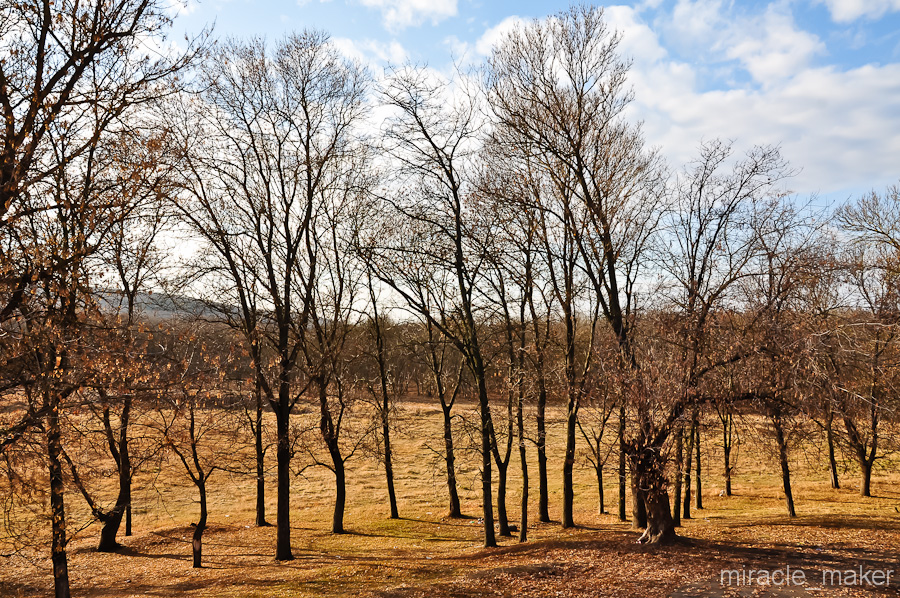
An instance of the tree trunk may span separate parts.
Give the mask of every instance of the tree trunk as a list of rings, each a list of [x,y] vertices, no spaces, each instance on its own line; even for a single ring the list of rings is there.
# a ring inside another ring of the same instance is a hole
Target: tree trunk
[[[833,411],[829,408],[826,415],[825,424],[831,479],[831,485],[834,490],[840,488],[837,466],[835,446],[833,426],[833,420],[834,416]]]
[[[598,487],[598,499],[599,503],[598,508],[598,514],[606,514],[605,507],[604,493],[603,480],[603,469],[602,465],[598,462],[597,466],[595,467],[595,471],[597,479]]]
[[[277,448],[276,452],[277,466],[277,502],[276,523],[277,527],[276,560],[283,561],[293,560],[291,548],[290,535],[290,447],[288,423],[288,413],[276,413],[277,437]]]
[[[202,537],[207,524],[207,495],[205,482],[202,478],[202,471],[201,478],[197,485],[200,495],[200,518],[194,529],[192,540],[193,568],[202,568]]]
[[[783,429],[783,421],[780,415],[776,412],[771,418],[773,423],[779,454],[785,498],[789,517],[793,518],[796,517],[796,512],[791,488],[790,471],[789,466],[787,445]]]
[[[685,452],[684,483],[684,495],[682,503],[683,508],[682,519],[691,519],[691,484],[692,462],[694,434],[694,424],[692,424],[689,435],[688,445]]]
[[[674,494],[673,517],[673,524],[677,527],[681,525],[681,483],[684,465],[683,442],[683,429],[679,427],[675,430],[676,438],[676,471],[674,477]]]
[[[458,494],[455,471],[455,455],[452,432],[451,406],[442,401],[442,407],[444,428],[445,458],[449,499],[449,517],[454,518],[462,517],[460,501]]]
[[[695,438],[696,460],[696,473],[695,477],[696,483],[696,508],[699,510],[703,509],[702,496],[701,467],[701,441],[699,421],[695,424]]]
[[[115,441],[109,419],[109,409],[104,410],[104,422],[112,447],[117,467],[119,488],[115,505],[111,511],[103,518],[99,544],[97,550],[101,552],[114,552],[121,547],[116,538],[124,515],[130,511],[131,496],[132,468],[130,458],[128,431],[132,401],[131,397],[124,397],[119,426],[119,438]],[[131,528],[128,523],[125,528]]]
[[[638,542],[644,543],[657,544],[670,544],[676,539],[674,522],[671,513],[664,468],[665,464],[659,447],[652,446],[635,452],[631,457],[634,490],[641,496],[645,520],[645,530]]]
[[[511,536],[506,509],[506,493],[508,466],[508,462],[497,461],[498,480],[497,507],[498,535],[502,536]]]
[[[269,526],[265,516],[265,473],[264,452],[262,434],[263,412],[262,395],[259,380],[257,379],[255,391],[255,420],[254,433],[256,464],[256,517],[255,524],[259,527]]]
[[[343,460],[340,453],[336,440],[328,446],[331,454],[334,469],[336,489],[332,529],[332,533],[339,534],[345,533],[343,522],[346,499],[346,490],[345,469]]]
[[[733,422],[733,417],[730,412],[726,414],[723,424],[723,446],[724,466],[725,488],[725,495],[729,497],[732,496],[732,474],[731,461]]]
[[[382,406],[383,412],[383,419],[382,426],[384,445],[385,470],[390,506],[390,519],[399,519],[397,502],[394,485],[394,479],[392,463],[392,454],[390,438],[390,427],[387,412],[389,407],[386,398]]]
[[[67,547],[64,493],[63,472],[60,460],[62,451],[58,407],[58,401],[52,400],[50,412],[47,418],[46,436],[47,440],[49,474],[50,482],[50,501],[52,534],[51,545],[51,557],[54,581],[54,598],[70,598],[69,578],[67,560]]]
[[[483,365],[476,360],[473,370],[478,385],[481,428],[482,478],[483,523],[484,527],[484,547],[497,547],[494,529],[494,522],[492,498],[491,478],[493,431]]]
[[[566,442],[563,470],[563,505],[562,528],[571,528],[575,526],[573,515],[574,496],[573,473],[575,458],[575,441],[577,421],[577,397],[570,391],[567,409]]]
[[[865,497],[871,497],[871,486],[872,464],[864,459],[860,464],[861,479],[860,492],[860,496]]]
[[[517,417],[518,439],[520,458],[522,481],[522,490],[520,515],[519,538],[519,542],[527,542],[528,513],[529,481],[528,473],[526,448],[524,432],[524,419],[523,410],[524,396],[520,390],[517,407]]]
[[[641,481],[637,472],[633,468],[631,480],[632,486],[632,528],[637,529],[643,529],[647,527],[648,515],[646,508],[645,487],[641,485]]]
[[[547,466],[546,443],[546,410],[547,394],[545,385],[543,379],[539,373],[539,391],[537,405],[537,448],[539,483],[539,509],[538,520],[541,522],[550,522],[549,507],[548,475]]]
[[[619,449],[619,460],[618,475],[619,479],[618,496],[618,510],[619,520],[623,522],[627,520],[626,509],[626,461],[625,438],[625,407],[624,404],[620,407],[618,433]]]

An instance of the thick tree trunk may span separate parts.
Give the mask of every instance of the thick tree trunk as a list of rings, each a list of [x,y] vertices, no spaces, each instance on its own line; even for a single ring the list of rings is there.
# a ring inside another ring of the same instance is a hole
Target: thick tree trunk
[[[491,480],[493,429],[483,366],[480,362],[476,362],[473,369],[478,385],[481,428],[482,476],[482,495],[483,507],[484,547],[497,547],[494,529],[494,520],[492,498],[492,480]]]
[[[519,446],[521,472],[522,478],[522,490],[520,514],[519,542],[527,542],[528,513],[529,482],[525,439],[524,432],[524,423],[523,406],[524,398],[520,392],[517,409],[518,442]]]
[[[58,409],[58,402],[54,402],[47,418],[46,434],[47,442],[50,491],[51,526],[52,530],[51,547],[51,558],[53,570],[54,586],[54,598],[70,598],[70,591],[66,549],[67,545],[64,494],[63,472],[60,460],[62,451]]]
[[[645,487],[641,485],[641,480],[638,473],[632,468],[631,485],[632,483],[632,528],[637,529],[643,529],[647,527],[648,514],[646,507]]]
[[[603,480],[603,469],[602,465],[598,463],[596,467],[595,466],[595,471],[597,479],[598,487],[598,514],[606,514],[605,507],[604,493]]]
[[[452,407],[442,402],[443,422],[444,428],[445,458],[449,499],[449,517],[454,518],[462,517],[460,501],[457,488],[455,469],[455,453],[452,432],[452,422],[451,411]]]
[[[336,441],[329,448],[333,463],[335,478],[335,499],[332,528],[332,533],[339,534],[345,533],[343,522],[346,499],[346,488],[345,469],[343,459],[340,454],[340,451]]]
[[[695,493],[696,499],[696,508],[699,510],[703,509],[702,494],[701,469],[701,441],[699,421],[698,421],[695,427],[695,439],[696,461],[696,473],[695,477],[696,483],[696,489]]]
[[[834,415],[829,407],[825,422],[826,436],[828,448],[829,464],[830,469],[831,485],[833,489],[840,489],[837,465],[833,426],[833,421]]]
[[[546,441],[546,410],[547,394],[545,385],[543,379],[539,378],[539,385],[540,383],[537,406],[537,448],[539,483],[539,507],[538,520],[541,522],[550,522],[549,507],[548,473],[547,468]]]
[[[119,491],[115,505],[111,511],[103,518],[99,544],[97,550],[101,552],[114,552],[122,546],[117,542],[116,537],[124,515],[125,515],[131,500],[130,459],[127,457],[127,447],[124,453],[120,452],[120,457],[122,461],[119,472]]]
[[[691,519],[691,485],[692,463],[694,432],[694,425],[692,424],[689,434],[688,444],[685,451],[684,482],[684,495],[682,503],[683,508],[682,519]]]
[[[508,462],[497,461],[498,480],[497,507],[498,535],[502,536],[511,536],[506,508],[506,493],[508,466]]]
[[[125,520],[125,536],[128,537],[132,535],[132,506],[130,502],[126,505]]]
[[[573,515],[574,497],[573,474],[575,458],[575,445],[577,421],[577,397],[570,393],[567,409],[566,438],[565,452],[563,468],[563,505],[562,528],[571,528],[575,526]]]
[[[772,421],[775,432],[777,446],[779,453],[779,458],[782,475],[783,486],[788,514],[792,518],[796,517],[796,512],[791,487],[790,471],[789,467],[787,443],[784,435],[783,424],[780,414],[772,414]]]
[[[254,432],[256,467],[256,517],[255,524],[259,527],[269,526],[265,516],[265,470],[263,440],[262,435],[263,411],[262,395],[259,381],[257,380],[255,391],[255,421]]]
[[[290,445],[288,423],[288,415],[284,413],[276,413],[277,439],[276,457],[277,463],[277,502],[276,521],[277,529],[276,552],[276,560],[283,561],[293,560],[291,548],[290,533]]]
[[[675,432],[676,436],[676,469],[674,477],[674,494],[673,517],[673,524],[677,527],[681,525],[681,502],[682,478],[684,465],[683,442],[683,429],[679,427]]]
[[[116,461],[119,487],[116,502],[112,510],[103,517],[99,544],[97,550],[101,552],[114,552],[121,547],[116,538],[124,515],[130,512],[132,473],[128,433],[132,401],[131,397],[124,397],[120,419],[118,439],[115,439],[110,421],[108,407],[104,411],[104,422],[109,440],[111,451]],[[125,528],[130,528],[128,521]],[[126,529],[126,536],[130,530]]]
[[[200,518],[194,529],[192,540],[193,568],[202,568],[202,537],[207,524],[207,495],[205,481],[201,479],[197,485],[200,495]]]
[[[619,480],[618,493],[618,512],[619,520],[623,522],[627,520],[626,509],[626,459],[625,436],[625,405],[620,406],[618,431],[619,453],[619,457],[618,476]]]
[[[723,450],[724,466],[725,488],[725,495],[729,497],[732,496],[732,478],[731,455],[732,447],[733,417],[730,412],[726,414],[723,423]]]
[[[394,485],[394,479],[392,463],[392,452],[390,438],[390,429],[387,411],[389,407],[386,400],[383,406],[383,416],[382,429],[384,445],[385,470],[390,506],[390,519],[399,519],[399,515]]]
[[[860,461],[861,480],[860,489],[860,496],[865,497],[871,497],[871,487],[872,463],[867,460]]]
[[[630,455],[633,477],[633,485],[643,499],[645,519],[645,530],[638,542],[644,543],[657,544],[668,544],[674,541],[676,537],[674,522],[671,513],[664,468],[665,464],[660,454],[659,447],[648,447]]]

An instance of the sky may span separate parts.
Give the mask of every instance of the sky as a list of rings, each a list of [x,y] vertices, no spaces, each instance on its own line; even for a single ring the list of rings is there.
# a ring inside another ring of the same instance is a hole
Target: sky
[[[620,51],[633,62],[629,76],[635,96],[627,117],[642,122],[647,143],[658,148],[676,171],[697,155],[700,143],[715,138],[731,140],[738,151],[760,144],[778,146],[797,174],[787,182],[787,188],[816,206],[832,207],[863,194],[900,183],[900,0],[784,0],[769,3],[713,0],[648,0],[603,5],[607,21],[623,35]],[[453,74],[453,63],[476,64],[490,53],[491,45],[516,24],[551,15],[570,6],[566,1],[444,0],[171,0],[178,4],[173,33],[191,35],[212,23],[216,38],[262,36],[273,42],[288,32],[311,28],[327,31],[343,54],[366,62],[377,77],[386,66],[414,62]]]

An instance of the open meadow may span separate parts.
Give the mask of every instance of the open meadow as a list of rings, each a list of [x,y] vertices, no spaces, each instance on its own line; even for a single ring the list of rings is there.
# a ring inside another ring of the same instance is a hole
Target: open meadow
[[[191,568],[191,522],[197,519],[196,491],[178,464],[170,458],[139,473],[135,481],[133,536],[119,538],[124,548],[118,553],[96,553],[97,524],[79,530],[69,545],[72,593],[80,597],[197,596],[218,597],[435,596],[789,596],[898,595],[899,579],[884,587],[819,587],[824,569],[900,569],[900,469],[897,458],[881,461],[873,476],[873,498],[860,498],[853,463],[842,461],[842,490],[829,488],[827,464],[814,435],[792,446],[791,461],[798,518],[786,517],[777,462],[753,417],[747,416],[736,454],[733,497],[723,497],[718,422],[709,418],[703,434],[703,506],[677,530],[682,539],[673,546],[646,546],[635,543],[639,533],[618,520],[614,450],[605,471],[606,510],[612,514],[598,514],[596,478],[580,453],[576,469],[575,530],[560,529],[562,408],[552,407],[549,455],[551,523],[531,523],[528,543],[501,537],[501,548],[483,549],[481,543],[478,454],[460,445],[457,464],[464,519],[448,519],[443,461],[434,442],[440,438],[441,416],[437,405],[421,397],[405,401],[398,408],[394,463],[400,519],[390,520],[383,469],[372,453],[359,452],[348,464],[348,501],[344,535],[329,533],[334,486],[332,473],[322,467],[310,467],[291,480],[293,562],[274,561],[275,528],[254,526],[254,477],[226,472],[214,472],[209,483],[209,527],[204,537],[204,568]],[[0,560],[0,597],[32,597],[53,595],[48,550],[25,548]],[[808,584],[785,593],[766,593],[764,586],[732,594],[719,583],[722,569],[781,569],[804,570]],[[521,485],[517,453],[513,452],[507,501],[511,522],[518,523]],[[72,531],[89,522],[89,513],[77,492],[66,493]],[[531,522],[537,522],[537,463],[531,463]],[[267,516],[274,520],[274,471],[269,471]],[[458,406],[460,415],[473,415],[474,404]],[[48,534],[49,521],[33,529]],[[109,479],[109,494],[114,497],[114,480]]]

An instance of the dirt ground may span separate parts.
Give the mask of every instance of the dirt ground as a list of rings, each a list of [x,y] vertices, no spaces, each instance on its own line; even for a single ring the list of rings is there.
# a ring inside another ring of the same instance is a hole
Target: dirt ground
[[[135,496],[135,534],[120,538],[124,548],[117,554],[96,553],[97,525],[79,531],[68,547],[73,596],[89,598],[154,596],[229,597],[456,597],[497,596],[672,597],[900,596],[900,477],[892,461],[875,473],[873,498],[859,498],[851,462],[843,473],[845,489],[832,490],[816,453],[797,446],[795,490],[799,518],[786,517],[774,461],[768,458],[764,442],[748,433],[741,445],[735,479],[735,497],[720,496],[721,476],[714,428],[709,430],[704,459],[704,507],[680,528],[681,540],[672,547],[648,547],[636,544],[637,534],[613,515],[597,513],[597,482],[584,463],[578,470],[575,517],[579,528],[563,531],[556,522],[529,525],[529,543],[519,544],[515,538],[502,538],[500,549],[481,548],[476,456],[460,447],[460,477],[465,519],[444,518],[446,500],[439,456],[432,449],[440,423],[437,411],[428,403],[407,404],[395,445],[401,520],[388,519],[383,474],[374,458],[361,455],[350,463],[346,535],[328,533],[333,486],[331,473],[321,468],[307,470],[292,481],[292,541],[294,561],[274,562],[275,528],[253,526],[253,481],[246,476],[219,474],[211,479],[210,526],[204,537],[204,568],[191,569],[190,524],[197,510],[193,489],[171,463],[139,479]],[[52,596],[49,555],[39,546],[0,557],[0,597]],[[803,571],[805,584],[722,583],[722,571],[745,572]],[[518,523],[520,487],[514,453],[507,506],[513,522]],[[558,467],[551,466],[551,517],[558,519],[561,494]],[[606,479],[606,509],[615,510],[616,488],[611,469]],[[866,583],[874,571],[893,571],[890,586]],[[75,530],[80,514],[79,495],[68,493]],[[536,520],[537,480],[531,479],[530,519]],[[274,519],[274,478],[269,480],[268,518]],[[852,585],[847,572],[861,569],[870,575]],[[551,463],[559,463],[561,447],[552,446]],[[840,585],[829,571],[840,571],[844,579]]]

